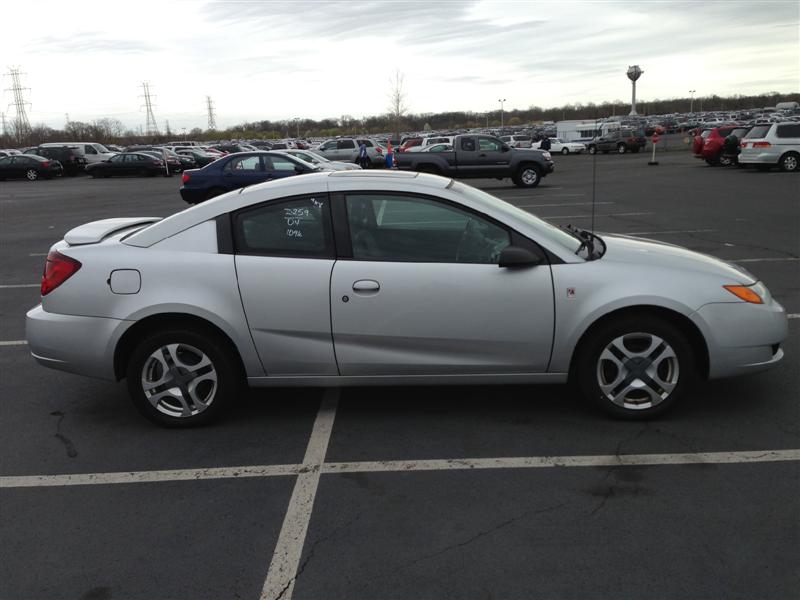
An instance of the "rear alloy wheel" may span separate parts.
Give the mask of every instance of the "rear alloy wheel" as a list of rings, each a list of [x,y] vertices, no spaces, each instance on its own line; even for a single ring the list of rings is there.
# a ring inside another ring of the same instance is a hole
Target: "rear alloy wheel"
[[[718,160],[718,164],[724,167],[727,167],[732,165],[733,163],[732,159],[728,156],[724,155],[720,155],[719,159]]]
[[[800,155],[793,153],[788,153],[782,157],[779,164],[782,171],[787,172],[797,172],[800,168]]]
[[[588,148],[588,152],[591,156],[592,155],[596,154],[597,150],[596,146],[589,146]]]
[[[26,178],[31,181],[33,181],[38,180],[39,176],[38,172],[34,169],[28,169],[26,173]]]
[[[564,147],[561,152],[563,156],[564,155],[568,155],[570,153],[568,148]]]
[[[235,364],[230,357],[231,351],[214,336],[186,330],[174,330],[150,335],[141,341],[132,354],[127,367],[127,380],[129,392],[134,404],[141,414],[155,423],[169,427],[187,427],[206,424],[218,417],[235,399],[241,379]]]
[[[691,346],[682,332],[668,321],[655,317],[627,317],[602,325],[583,345],[577,358],[575,376],[584,395],[609,414],[626,419],[645,419],[664,413],[677,402],[691,384],[695,376],[694,355]]]
[[[539,170],[536,166],[530,165],[523,165],[518,171],[513,181],[518,187],[531,188],[538,186],[540,182],[541,178]]]
[[[617,152],[620,154],[624,154],[627,152],[627,148],[625,144],[623,143],[617,145]]]

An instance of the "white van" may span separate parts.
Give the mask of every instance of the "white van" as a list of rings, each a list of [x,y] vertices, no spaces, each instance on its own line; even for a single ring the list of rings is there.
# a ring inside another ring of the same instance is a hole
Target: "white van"
[[[42,147],[68,146],[76,149],[76,153],[84,157],[90,164],[104,161],[116,154],[99,143],[89,142],[57,142],[41,144]]]
[[[767,170],[775,166],[786,172],[800,172],[800,123],[791,122],[756,125],[745,135],[740,144],[741,150],[738,159],[740,165],[751,165],[762,170]]]

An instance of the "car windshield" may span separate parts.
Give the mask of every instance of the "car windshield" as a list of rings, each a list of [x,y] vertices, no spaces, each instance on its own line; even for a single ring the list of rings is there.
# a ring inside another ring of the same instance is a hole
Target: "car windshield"
[[[581,247],[581,241],[571,234],[564,230],[541,219],[526,211],[483,191],[456,181],[451,181],[449,188],[469,199],[488,204],[497,210],[513,218],[521,220],[534,229],[544,238],[559,245],[573,254]]]

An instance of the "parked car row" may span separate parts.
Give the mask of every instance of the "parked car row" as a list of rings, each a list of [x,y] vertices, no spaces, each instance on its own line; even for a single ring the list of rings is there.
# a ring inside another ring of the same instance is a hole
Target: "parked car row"
[[[752,166],[760,170],[768,170],[776,167],[783,171],[790,172],[800,172],[800,122],[789,121],[756,125],[749,127],[728,124],[721,126],[701,129],[693,139],[692,150],[695,157],[704,161],[711,166]]]

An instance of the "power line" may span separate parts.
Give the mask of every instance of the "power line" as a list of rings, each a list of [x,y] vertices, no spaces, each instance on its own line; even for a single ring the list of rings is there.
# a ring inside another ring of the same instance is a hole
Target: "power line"
[[[207,111],[208,117],[208,130],[216,130],[216,115],[214,109],[213,102],[210,96],[206,96]]]
[[[15,117],[13,121],[16,131],[17,136],[21,136],[30,131],[30,125],[26,110],[26,105],[30,106],[30,103],[26,102],[24,98],[24,91],[30,91],[30,88],[26,88],[22,87],[20,76],[25,74],[20,72],[18,68],[9,68],[9,72],[7,75],[11,77],[11,88],[6,88],[6,91],[11,91],[13,96],[13,102],[7,106],[11,107],[13,105],[15,109]]]
[[[145,133],[149,136],[155,136],[159,135],[159,131],[153,110],[153,105],[150,90],[149,82],[142,82],[143,93],[142,97],[144,98],[144,105],[142,105],[146,110],[146,122]]]

